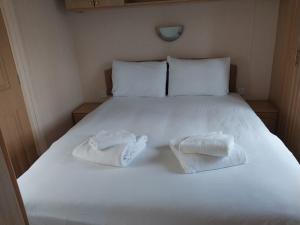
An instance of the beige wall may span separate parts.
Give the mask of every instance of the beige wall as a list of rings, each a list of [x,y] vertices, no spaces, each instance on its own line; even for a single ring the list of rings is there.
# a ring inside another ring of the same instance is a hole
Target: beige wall
[[[13,0],[17,20],[28,66],[29,79],[34,102],[38,126],[45,143],[47,147],[55,140],[63,134],[72,125],[71,116],[71,111],[82,102],[82,94],[78,70],[78,66],[75,55],[73,39],[70,33],[62,1],[48,0]]]
[[[238,86],[245,89],[245,97],[255,99],[267,99],[269,92],[270,80],[279,0],[226,0],[167,5],[159,5],[89,11],[84,13],[65,12],[62,0],[13,0],[18,23],[28,65],[29,79],[40,135],[48,146],[72,126],[71,111],[83,101],[94,101],[105,95],[106,91],[103,71],[110,67],[113,59],[120,59],[137,60],[162,58],[168,55],[179,57],[204,57],[231,56],[233,63],[237,64],[239,69]],[[158,25],[182,23],[185,27],[184,35],[174,43],[162,42],[155,33],[154,28]]]
[[[224,0],[222,1],[198,2],[181,4],[148,6],[99,10],[82,13],[68,12],[68,18],[74,35],[82,85],[85,101],[93,101],[106,94],[103,70],[111,66],[112,59],[121,59],[138,60],[160,58],[170,55],[180,57],[200,57],[231,56],[233,63],[237,64],[239,69],[238,86],[245,88],[245,97],[255,99],[267,99],[269,92],[270,81],[278,11],[278,0]],[[163,24],[177,24],[177,23],[185,25],[185,32],[180,39],[172,43],[163,42],[156,35],[154,30],[155,26]]]

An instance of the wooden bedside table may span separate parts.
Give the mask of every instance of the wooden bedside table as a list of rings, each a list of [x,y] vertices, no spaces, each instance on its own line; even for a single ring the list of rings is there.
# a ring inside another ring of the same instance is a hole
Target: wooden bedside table
[[[75,109],[72,113],[72,118],[75,125],[77,123],[89,113],[95,109],[100,105],[109,99],[109,97],[102,97],[99,102],[89,103],[84,103]]]
[[[252,101],[247,101],[247,102],[251,107],[253,110],[260,118],[262,120],[266,126],[272,133],[276,133],[277,132],[278,114],[278,109],[270,102],[266,100],[250,100]]]

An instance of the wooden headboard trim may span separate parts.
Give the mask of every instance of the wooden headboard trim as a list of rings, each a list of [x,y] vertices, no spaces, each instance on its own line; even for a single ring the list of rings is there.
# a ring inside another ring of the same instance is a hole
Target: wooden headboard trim
[[[230,67],[230,74],[229,87],[229,91],[232,92],[237,92],[236,81],[237,83],[237,66],[233,64],[231,64]],[[112,94],[112,86],[113,88],[112,81],[112,68],[105,70],[105,76],[106,88],[106,92],[107,96],[111,96]],[[168,89],[168,86],[169,68],[167,71],[167,79],[166,94],[169,94],[167,93]],[[161,60],[157,60],[155,61],[159,61]]]

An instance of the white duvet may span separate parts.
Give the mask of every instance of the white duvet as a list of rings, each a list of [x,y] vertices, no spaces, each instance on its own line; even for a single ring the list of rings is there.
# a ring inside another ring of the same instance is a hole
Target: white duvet
[[[300,224],[300,166],[291,153],[277,137],[271,134],[247,104],[237,94],[223,97],[201,97],[197,96],[156,98],[113,98],[101,106],[81,121],[65,135],[56,142],[51,147],[18,181],[31,225],[225,225],[292,225]],[[237,144],[242,146],[247,155],[247,164],[240,166],[188,175],[182,173],[180,165],[168,146],[171,139],[215,131],[221,131],[233,135]],[[72,149],[90,136],[104,129],[122,129],[147,135],[149,139],[147,149],[127,168],[116,168],[104,166],[78,160],[72,156]]]

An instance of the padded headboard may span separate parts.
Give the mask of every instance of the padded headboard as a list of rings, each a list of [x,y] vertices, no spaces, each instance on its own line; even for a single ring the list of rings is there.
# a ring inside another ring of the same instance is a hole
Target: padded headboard
[[[237,90],[236,86],[237,78],[237,66],[232,64],[230,66],[230,73],[229,90],[231,92],[236,92]],[[112,81],[112,68],[105,70],[105,75],[106,89],[107,87],[106,92],[107,96],[111,96],[112,94],[112,86],[113,88]],[[151,60],[154,61],[164,61],[162,60]],[[168,78],[168,73],[167,75],[167,80]],[[167,86],[168,84],[168,79],[167,81]]]

